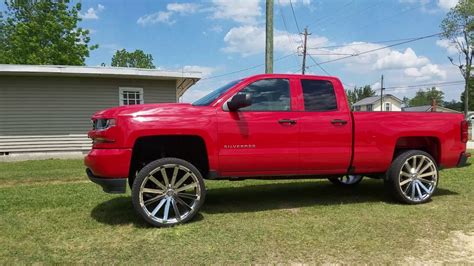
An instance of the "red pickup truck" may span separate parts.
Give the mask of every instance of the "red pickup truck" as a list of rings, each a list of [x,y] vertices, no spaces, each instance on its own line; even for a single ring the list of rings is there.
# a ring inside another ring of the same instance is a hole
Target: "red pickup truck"
[[[253,178],[265,179],[288,178],[327,178],[337,185],[350,186],[359,183],[363,176],[383,179],[389,192],[399,201],[410,204],[425,203],[435,193],[439,178],[438,169],[464,165],[470,154],[466,152],[468,125],[462,114],[444,113],[372,112],[351,112],[341,81],[334,77],[300,75],[268,74],[253,76],[232,82],[214,91],[192,104],[150,104],[116,107],[93,114],[93,130],[88,133],[93,142],[93,148],[85,159],[86,171],[90,179],[101,186],[106,193],[125,193],[127,182],[131,188],[133,207],[147,222],[155,226],[170,226],[188,221],[198,212],[204,201],[206,193],[204,179],[235,180]]]

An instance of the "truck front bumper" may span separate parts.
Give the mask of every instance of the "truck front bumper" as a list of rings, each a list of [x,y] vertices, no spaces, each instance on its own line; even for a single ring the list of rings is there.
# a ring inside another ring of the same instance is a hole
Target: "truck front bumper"
[[[467,161],[470,156],[471,158],[471,154],[469,153],[464,152],[462,153],[461,153],[457,166],[458,167],[463,167],[467,165]]]
[[[104,192],[111,193],[126,193],[127,178],[129,174],[130,164],[132,153],[132,149],[92,149],[84,159],[84,163],[87,168],[86,172],[90,180],[103,188]]]
[[[104,178],[98,177],[93,175],[92,171],[88,168],[87,167],[86,172],[90,180],[95,183],[101,186],[104,192],[114,194],[119,194],[124,193],[126,192],[127,178]]]

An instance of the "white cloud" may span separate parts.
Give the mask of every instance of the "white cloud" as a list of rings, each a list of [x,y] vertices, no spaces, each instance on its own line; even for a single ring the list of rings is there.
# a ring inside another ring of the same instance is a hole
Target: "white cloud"
[[[456,6],[459,1],[460,0],[438,0],[437,6],[442,9],[446,11],[448,11],[452,8]]]
[[[399,0],[400,3],[405,4],[418,4],[421,6],[421,10],[424,12],[431,13],[435,13],[440,10],[447,11],[456,6],[459,1],[460,0]]]
[[[222,48],[222,51],[228,53],[238,53],[244,57],[256,54],[263,53],[265,48],[265,28],[261,26],[244,25],[246,26],[235,27],[229,30],[223,39],[226,44],[226,47]],[[274,51],[288,54],[292,52],[296,52],[300,41],[300,35],[287,33],[286,31],[274,30]],[[314,35],[308,36],[308,46],[313,46],[326,44],[328,43],[328,39],[324,37],[319,37]]]
[[[170,25],[176,23],[176,20],[172,18],[175,14],[186,15],[198,12],[200,5],[193,3],[169,3],[166,7],[166,11],[160,11],[142,16],[137,20],[137,23],[143,26],[151,25],[159,23],[164,23]]]
[[[417,54],[410,48],[406,48],[405,52],[401,52],[394,50],[390,51],[388,55],[380,58],[375,62],[374,68],[375,70],[384,69],[397,69],[411,67],[417,67],[425,65],[429,63],[429,59],[425,57],[415,55]]]
[[[444,39],[442,40],[437,40],[436,43],[438,46],[446,49],[449,55],[454,55],[458,53],[458,44],[450,40]],[[463,44],[464,42],[460,36],[458,39],[459,42]]]
[[[291,1],[291,4],[293,4],[293,6],[296,6],[300,4],[306,6],[310,5],[311,4],[311,0],[283,0],[277,0],[281,6],[286,6],[290,5],[290,2]]]
[[[438,82],[446,81],[448,77],[451,78],[451,72],[448,72],[446,67],[434,64],[427,57],[418,55],[411,47],[401,51],[390,48],[384,48],[384,46],[379,44],[362,42],[352,42],[345,46],[332,49],[312,50],[313,53],[329,54],[333,55],[320,55],[316,57],[322,61],[333,60],[339,58],[354,55],[343,60],[332,63],[342,65],[339,69],[348,73],[367,75],[370,73],[375,73],[384,74],[387,84],[386,86],[391,86],[390,84],[399,84],[412,85],[417,83]],[[375,88],[380,87],[380,84],[376,83]],[[374,52],[367,52],[376,49],[380,49]],[[398,93],[402,93],[401,89]],[[359,54],[366,52],[366,54]]]
[[[84,14],[79,13],[79,15],[82,19],[87,20],[95,20],[99,19],[99,15],[98,14],[102,12],[105,8],[102,4],[98,4],[97,7],[97,8],[90,7]]]
[[[262,16],[262,11],[260,5],[261,0],[247,0],[243,1],[239,0],[212,0],[213,6],[210,10],[212,13],[210,17],[214,19],[223,19],[232,20],[239,23],[246,24],[255,24],[258,22],[258,18]]]
[[[223,29],[221,25],[213,25],[209,30],[213,32],[219,33],[222,32]]]
[[[137,23],[143,26],[156,24],[157,23],[164,23],[170,25],[174,24],[176,21],[172,19],[172,12],[171,12],[160,11],[158,12],[140,17],[137,21]]]
[[[436,80],[444,80],[448,77],[445,71],[440,69],[438,65],[430,64],[426,65],[419,68],[408,68],[404,70],[404,74],[409,77],[414,77],[416,82],[417,81],[426,81],[435,79]]]
[[[173,12],[184,14],[189,14],[197,12],[199,8],[199,5],[194,3],[171,3],[167,4],[167,10]]]

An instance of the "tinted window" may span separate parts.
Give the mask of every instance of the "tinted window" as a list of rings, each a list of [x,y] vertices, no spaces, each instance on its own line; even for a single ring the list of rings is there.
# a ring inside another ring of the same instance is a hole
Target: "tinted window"
[[[326,111],[337,110],[337,103],[335,94],[333,86],[330,81],[320,80],[301,80],[302,87],[304,98],[305,111]]]
[[[252,101],[252,105],[239,109],[246,111],[290,111],[290,90],[289,81],[286,79],[264,79],[252,83],[239,92],[239,94],[250,94]]]
[[[225,93],[230,89],[241,81],[242,80],[237,80],[229,83],[213,91],[202,98],[194,102],[193,103],[194,106],[205,106],[209,105]]]

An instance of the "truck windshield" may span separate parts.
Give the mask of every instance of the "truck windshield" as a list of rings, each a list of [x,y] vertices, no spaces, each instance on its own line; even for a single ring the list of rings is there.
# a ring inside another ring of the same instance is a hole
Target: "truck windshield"
[[[229,83],[211,92],[205,96],[198,100],[192,103],[192,105],[197,106],[208,106],[231,88],[243,80],[237,80]]]

